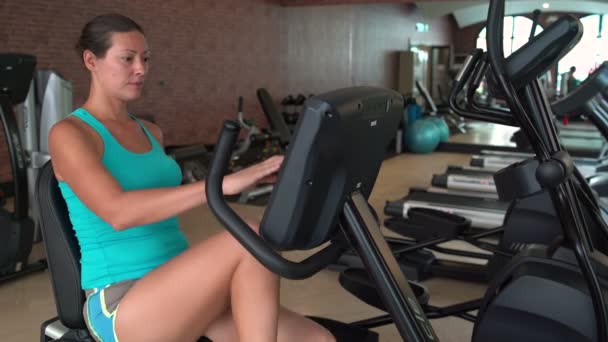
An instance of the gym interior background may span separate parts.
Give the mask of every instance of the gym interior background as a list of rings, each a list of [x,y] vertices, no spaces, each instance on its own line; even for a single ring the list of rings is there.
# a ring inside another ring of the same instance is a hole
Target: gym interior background
[[[35,55],[38,69],[53,69],[72,84],[74,109],[83,103],[87,96],[88,77],[74,49],[75,42],[84,23],[99,13],[114,12],[125,14],[142,25],[152,52],[152,65],[142,98],[131,105],[131,111],[138,116],[152,117],[164,131],[166,145],[215,144],[222,121],[236,118],[238,96],[244,99],[243,114],[261,127],[270,126],[256,96],[256,88],[267,88],[276,106],[283,111],[281,100],[290,94],[318,94],[344,87],[363,85],[378,86],[414,95],[425,111],[429,107],[412,81],[422,81],[434,102],[444,105],[450,83],[471,50],[478,46],[487,13],[487,1],[276,0],[76,1],[0,0],[0,53],[21,53]],[[411,188],[431,186],[431,174],[444,172],[448,165],[466,165],[478,149],[458,151],[439,145],[439,151],[428,154],[416,154],[403,147],[403,154],[392,150],[384,163],[370,202],[382,220],[386,219],[385,202],[402,198]],[[0,284],[0,340],[17,342],[38,340],[40,323],[56,314],[48,272],[41,272]],[[283,281],[282,301],[289,307],[302,313],[329,317],[348,322],[372,316],[381,312],[361,302],[340,287],[336,270],[327,270],[306,281]],[[542,11],[536,19],[541,28],[546,28],[566,12],[578,18],[597,16],[599,40],[608,26],[602,25],[608,6],[606,1],[514,1],[508,1],[507,16],[528,18],[531,25],[535,8]],[[482,296],[486,284],[434,277],[422,283],[429,288],[433,305],[446,305]],[[514,146],[510,138],[513,131],[465,121],[461,130],[451,127],[450,142]],[[198,208],[179,217],[190,241],[199,241],[222,228],[207,208]],[[434,322],[442,341],[467,341],[472,333],[472,324],[457,318],[445,318]],[[0,143],[0,182],[10,208],[12,174],[7,144]],[[554,96],[566,96],[559,83],[570,65],[554,64],[546,75],[547,90]],[[389,325],[378,329],[381,341],[396,341],[400,338],[395,328]],[[259,218],[264,211],[262,206],[234,204],[241,213]],[[574,74],[580,82],[594,71],[585,64]],[[30,259],[45,257],[41,243],[36,243]],[[510,39],[518,38],[527,41],[513,24]],[[593,64],[598,68],[606,56],[597,52]],[[417,61],[407,64],[406,51]],[[297,259],[307,253],[288,253]],[[0,142],[4,142],[4,133],[0,131]]]

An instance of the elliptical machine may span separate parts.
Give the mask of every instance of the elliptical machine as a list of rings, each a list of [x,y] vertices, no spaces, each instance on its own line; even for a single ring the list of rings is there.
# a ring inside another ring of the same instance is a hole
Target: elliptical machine
[[[498,172],[494,178],[498,185],[511,184],[500,197],[537,196],[537,201],[544,196],[550,201],[550,209],[555,212],[556,219],[555,232],[536,241],[537,245],[527,245],[511,260],[501,260],[507,264],[492,280],[479,308],[474,333],[474,341],[606,341],[606,310],[603,295],[606,291],[606,269],[605,244],[608,230],[601,216],[597,202],[583,176],[573,165],[572,160],[560,145],[548,102],[538,81],[534,79],[537,66],[544,64],[549,65],[571,49],[567,35],[574,44],[580,39],[580,23],[574,18],[567,19],[569,29],[558,32],[550,39],[546,36],[532,40],[529,44],[539,44],[537,51],[543,56],[526,55],[523,47],[505,62],[502,53],[501,38],[504,1],[492,1],[489,18],[489,39],[493,37],[487,56],[476,50],[467,60],[457,79],[460,85],[478,82],[484,75],[497,96],[507,99],[511,112],[478,106],[471,100],[467,109],[454,102],[455,96],[451,96],[451,105],[461,115],[486,121],[503,120],[505,124],[519,124],[533,143],[536,157],[517,163]],[[505,229],[499,249],[509,249],[514,231]],[[531,230],[538,235],[537,226],[527,226],[521,221],[519,231]],[[455,94],[463,89],[454,88]]]
[[[488,76],[488,80],[496,94],[506,99],[512,116],[517,120],[531,143],[539,165],[536,171],[536,178],[543,189],[548,190],[560,221],[563,234],[553,243],[525,249],[492,281],[484,299],[474,331],[474,341],[511,341],[515,340],[554,341],[608,341],[608,312],[605,300],[607,268],[606,256],[600,249],[608,236],[608,227],[603,219],[597,202],[586,180],[574,166],[571,158],[561,145],[549,103],[542,87],[535,74],[531,76],[527,67],[507,69],[503,54],[502,39],[505,0],[491,0],[488,17],[488,49],[487,60],[492,71]],[[544,54],[537,59],[540,63],[558,49],[563,49],[560,58],[573,46],[564,47],[556,44],[542,49]],[[572,30],[563,34],[577,34],[576,45],[582,34],[582,24],[572,17]],[[510,327],[504,322],[522,320],[531,319],[530,325]],[[507,172],[518,164],[504,169],[501,173]],[[540,39],[532,39],[529,44],[535,44]],[[514,83],[515,78],[521,80],[519,84]],[[529,289],[536,289],[533,294]]]
[[[35,228],[35,222],[28,213],[33,195],[29,196],[28,185],[28,162],[18,125],[14,108],[25,101],[32,82],[36,60],[35,56],[14,54],[8,55],[0,55],[0,114],[10,157],[14,192],[14,210],[10,212],[4,209],[0,209],[0,282],[45,269],[47,263],[43,260],[28,265],[28,260],[34,240]]]
[[[30,208],[29,213],[35,222],[34,241],[38,242],[41,238],[39,211],[34,200],[36,182],[41,168],[51,159],[48,144],[49,133],[53,125],[70,114],[73,110],[72,85],[58,73],[52,70],[35,70],[33,80],[30,85],[27,96],[22,106],[17,106],[16,110],[20,137],[23,144],[23,149],[27,166],[27,187],[30,200]]]

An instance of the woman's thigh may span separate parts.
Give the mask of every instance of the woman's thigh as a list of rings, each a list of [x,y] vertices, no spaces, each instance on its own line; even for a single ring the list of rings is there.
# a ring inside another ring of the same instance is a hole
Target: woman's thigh
[[[137,282],[121,299],[116,317],[116,331],[120,342],[153,341],[195,341],[201,330],[219,317],[229,306],[230,286],[232,275],[246,251],[228,232],[221,232],[191,247],[165,264],[152,271]]]

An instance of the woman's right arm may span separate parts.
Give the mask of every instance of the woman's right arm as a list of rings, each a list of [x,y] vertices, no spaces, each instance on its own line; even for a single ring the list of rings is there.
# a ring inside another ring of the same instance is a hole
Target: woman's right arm
[[[83,203],[103,220],[117,230],[121,230],[136,226],[152,223],[169,218],[202,204],[206,203],[205,185],[203,181],[171,188],[164,188],[124,191],[118,182],[109,172],[101,161],[103,152],[97,147],[93,138],[73,121],[66,119],[55,125],[49,134],[49,144],[55,175],[68,184]],[[272,179],[281,166],[283,160],[283,156],[274,156],[264,161],[224,177],[223,190],[224,194],[237,194],[261,181]]]
[[[122,230],[127,228],[156,222],[176,215],[206,202],[205,183],[201,182],[170,188],[164,188],[124,191],[118,182],[109,172],[101,162],[102,155],[91,136],[75,123],[69,120],[63,120],[52,128],[49,137],[50,152],[56,176],[67,183],[83,203],[103,220],[117,230]]]

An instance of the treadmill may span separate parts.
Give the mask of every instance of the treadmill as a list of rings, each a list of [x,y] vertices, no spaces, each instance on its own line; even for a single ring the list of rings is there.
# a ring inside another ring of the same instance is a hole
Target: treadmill
[[[608,139],[608,64],[606,61],[574,91],[564,98],[556,102],[551,106],[558,119],[574,115],[588,117],[604,138]],[[477,196],[479,192],[496,192],[491,176],[493,172],[532,156],[525,153],[513,154],[488,151],[485,155],[472,157],[470,165],[478,169],[451,167],[443,174],[435,175],[432,182],[433,186],[450,189],[470,191]],[[585,177],[589,179],[593,186],[603,197],[606,193],[606,175],[598,174],[608,170],[608,159],[574,158],[577,167]]]
[[[451,193],[431,192],[420,189],[414,189],[405,197],[396,201],[388,202],[385,207],[385,214],[396,217],[407,217],[410,209],[415,207],[432,208],[446,212],[463,216],[471,220],[473,227],[490,229],[501,225],[509,204],[490,198],[479,198],[475,194],[480,192],[491,193],[496,191],[493,180],[490,182],[490,173],[496,169],[485,170],[463,169],[452,168],[454,175],[440,175],[433,178],[432,184],[437,187],[445,187],[463,191],[475,191],[466,196],[461,193],[457,194]],[[605,62],[574,91],[564,98],[552,104],[552,110],[562,116],[572,113],[587,116],[595,124],[605,137],[608,137],[608,83],[608,62]],[[604,174],[596,174],[600,171],[608,169],[608,162],[596,161],[593,167],[595,172],[591,175],[581,172],[590,179],[590,185],[601,195],[608,194],[608,177]],[[503,168],[530,158],[526,153],[509,156],[496,155],[494,159],[483,159],[490,160]],[[590,164],[588,160],[581,160],[579,170]],[[480,159],[472,159],[472,165],[479,166],[474,160]],[[502,160],[504,164],[498,164]]]
[[[524,193],[535,194],[535,191],[521,191],[515,186],[522,178],[513,179],[505,178],[504,173],[500,173],[498,178],[503,184],[500,197],[504,201],[488,198],[477,198],[469,196],[439,194],[414,188],[406,197],[399,200],[386,203],[384,210],[387,215],[391,217],[384,222],[386,227],[406,237],[412,237],[421,243],[430,242],[422,235],[426,229],[433,232],[435,241],[446,241],[451,239],[466,237],[478,239],[493,236],[501,233],[505,226],[509,225],[517,227],[529,217],[533,217],[536,229],[527,231],[538,231],[540,226],[547,224],[556,214],[538,206],[551,201],[545,198],[529,196],[524,199],[518,200],[517,193]],[[472,79],[467,90],[469,102],[464,103],[467,109],[463,109],[462,104],[453,102],[462,88],[454,87],[453,94],[450,98],[454,111],[463,116],[512,126],[516,125],[510,112],[503,111],[492,108],[483,108],[476,104],[473,96],[475,91],[485,76],[487,69],[483,67],[488,63],[484,59],[474,67],[465,65],[469,73],[468,79]],[[452,228],[446,229],[431,224],[424,224],[422,219],[409,225],[412,213],[425,218],[428,222],[432,222],[431,215],[418,215],[417,209],[435,210],[438,217],[455,214],[465,218],[475,230],[465,228],[460,231]],[[535,171],[537,167],[535,158],[530,158],[525,162],[516,164],[509,169],[518,169],[518,177],[527,178],[521,183],[531,187],[538,186],[535,176]],[[415,264],[421,262],[416,257],[409,260]],[[521,248],[522,244],[515,243],[512,248],[516,249]],[[483,55],[483,51],[478,50],[477,55]],[[464,84],[457,78],[460,87]],[[519,75],[522,79],[530,75]],[[448,240],[442,240],[442,234]]]
[[[473,227],[483,229],[491,229],[499,227],[503,222],[510,203],[491,198],[484,198],[451,194],[438,192],[430,192],[425,189],[417,188],[412,188],[407,196],[401,199],[394,201],[388,201],[385,206],[384,213],[389,216],[407,218],[410,210],[414,208],[426,208],[438,210],[452,214],[462,216],[470,220]]]
[[[604,62],[601,66],[590,75],[583,83],[567,96],[555,102],[551,106],[553,112],[558,119],[562,119],[569,116],[575,116],[588,118],[604,140],[608,139],[608,62]],[[490,157],[476,156],[471,161],[472,166],[488,168],[500,168],[532,155],[528,153],[513,153],[509,152],[497,153],[493,151],[486,150],[482,150],[482,155],[490,155]],[[587,165],[594,165],[603,167],[597,171],[603,171],[608,170],[608,166],[602,164],[606,162],[605,153],[602,153],[599,158],[575,158],[576,164]],[[591,139],[598,133],[588,133],[588,130],[579,130],[578,138]],[[502,157],[506,157],[504,161],[500,161]],[[587,140],[587,143],[594,143]]]

